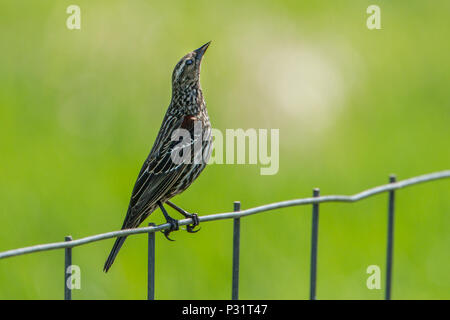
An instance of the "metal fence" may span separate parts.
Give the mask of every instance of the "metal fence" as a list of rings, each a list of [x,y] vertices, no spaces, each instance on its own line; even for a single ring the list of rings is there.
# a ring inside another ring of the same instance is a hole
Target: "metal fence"
[[[386,270],[385,299],[391,300],[394,229],[395,197],[395,190],[421,183],[450,177],[450,170],[446,170],[414,177],[397,182],[395,176],[391,174],[388,184],[375,187],[350,196],[338,195],[320,196],[319,188],[313,189],[313,197],[279,202],[274,203],[244,210],[240,209],[240,202],[234,202],[234,212],[222,213],[200,216],[198,221],[203,222],[218,220],[234,219],[233,237],[232,274],[232,287],[231,298],[236,301],[239,296],[240,218],[242,217],[287,207],[312,204],[312,224],[310,270],[310,300],[316,300],[317,266],[318,241],[319,221],[319,204],[327,202],[355,202],[388,191],[387,232]],[[70,236],[66,236],[64,242],[53,243],[38,245],[0,252],[0,259],[26,254],[57,249],[65,249],[64,284],[64,299],[71,300],[71,290],[66,284],[71,274],[68,270],[72,264],[72,248],[93,242],[107,239],[144,233],[148,233],[148,299],[152,301],[155,297],[155,232],[171,228],[169,223],[158,225],[150,223],[148,227],[115,231],[91,236],[75,240]],[[179,226],[193,223],[192,218],[179,220]]]

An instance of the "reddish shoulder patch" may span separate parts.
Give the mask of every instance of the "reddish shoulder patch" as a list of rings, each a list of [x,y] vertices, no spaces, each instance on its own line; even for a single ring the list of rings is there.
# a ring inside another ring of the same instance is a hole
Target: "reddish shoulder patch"
[[[194,127],[195,121],[197,121],[198,120],[196,116],[188,115],[189,116],[185,116],[181,125],[181,128],[188,130],[192,130]]]

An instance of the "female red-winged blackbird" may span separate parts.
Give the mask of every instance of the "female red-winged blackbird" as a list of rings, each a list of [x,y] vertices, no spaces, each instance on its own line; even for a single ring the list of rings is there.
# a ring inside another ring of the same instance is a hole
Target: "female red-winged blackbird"
[[[171,228],[163,232],[170,241],[168,236],[170,232],[178,229],[178,222],[169,216],[162,204],[166,203],[185,216],[193,219],[193,225],[187,227],[187,232],[197,232],[192,229],[199,223],[197,214],[190,214],[169,201],[174,196],[184,191],[198,176],[204,168],[210,156],[212,145],[211,127],[199,79],[202,59],[210,43],[209,42],[184,56],[175,67],[172,76],[172,98],[158,134],[150,153],[143,165],[133,189],[129,205],[122,229],[136,228],[155,210],[159,207],[162,211]],[[104,272],[108,271],[127,237],[118,237],[104,266]],[[191,138],[189,143],[184,143],[174,137],[178,131],[184,131],[188,133]],[[178,159],[179,154],[183,154],[183,159]]]

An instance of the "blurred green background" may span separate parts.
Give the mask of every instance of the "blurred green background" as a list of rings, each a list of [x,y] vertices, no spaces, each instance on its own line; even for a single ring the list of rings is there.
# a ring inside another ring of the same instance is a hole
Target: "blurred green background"
[[[396,173],[400,179],[449,168],[450,152],[450,41],[450,1],[225,1],[32,1],[0,0],[0,211],[0,251],[36,244],[61,241],[69,234],[76,238],[114,230],[121,226],[136,176],[153,143],[170,99],[170,78],[174,65],[185,54],[212,39],[203,63],[202,84],[214,128],[280,128],[280,167],[277,175],[261,177],[259,165],[210,165],[187,192],[174,199],[177,204],[200,215],[231,211],[234,200],[241,200],[243,208],[312,195],[312,187],[320,187],[322,194],[351,194],[387,182],[389,173]],[[379,299],[383,298],[386,242],[387,193],[353,204],[327,204],[320,207],[318,299]],[[450,299],[450,214],[449,181],[438,181],[398,191],[397,201],[393,299]],[[311,206],[278,210],[242,219],[240,298],[245,299],[308,299]],[[173,244],[157,233],[156,295],[158,299],[230,299],[232,220],[205,223],[196,235],[175,232]],[[113,243],[113,239],[74,248],[73,261],[81,267],[82,287],[73,293],[73,299],[144,299],[146,295],[146,234],[129,238],[108,275],[101,270]],[[0,260],[0,299],[62,299],[64,251],[58,250]],[[66,9],[71,3],[81,6],[81,30],[66,29]],[[378,264],[382,270],[382,290],[368,290],[366,267]],[[380,5],[382,30],[368,30],[366,8],[372,4]],[[147,222],[164,222],[159,210]]]

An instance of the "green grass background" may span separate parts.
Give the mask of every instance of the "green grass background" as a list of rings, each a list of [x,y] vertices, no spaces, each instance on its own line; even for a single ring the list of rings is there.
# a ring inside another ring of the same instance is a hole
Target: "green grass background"
[[[313,187],[321,187],[321,194],[350,194],[387,182],[389,173],[396,173],[400,179],[449,168],[450,154],[450,55],[450,2],[446,1],[169,1],[26,1],[0,0],[0,250],[63,240],[69,234],[76,238],[118,229],[122,223],[135,177],[153,142],[170,99],[170,74],[179,57],[212,39],[203,64],[202,84],[214,128],[280,128],[280,167],[277,175],[261,177],[258,165],[210,165],[188,191],[174,199],[178,205],[200,214],[231,211],[233,200],[242,200],[242,208],[311,195]],[[317,292],[319,299],[382,299],[384,286],[387,194],[383,194],[355,204],[328,204],[321,206]],[[449,299],[450,219],[449,181],[439,181],[399,191],[397,201],[393,299]],[[308,299],[311,206],[282,209],[242,219],[240,298],[246,299]],[[229,299],[231,292],[231,262],[232,220],[205,223],[196,235],[181,232],[173,233],[174,243],[157,234],[156,295],[158,299]],[[81,267],[82,287],[73,293],[74,299],[142,299],[146,297],[146,234],[129,238],[108,275],[101,269],[114,240],[93,243],[73,250],[73,261]],[[59,299],[63,297],[63,250],[58,250],[0,260],[0,299]],[[66,7],[72,3],[81,6],[81,30],[66,29]],[[382,30],[368,30],[366,9],[371,3],[381,6]],[[382,267],[382,290],[368,290],[366,268],[374,264]],[[162,213],[156,212],[147,221],[162,223]]]

